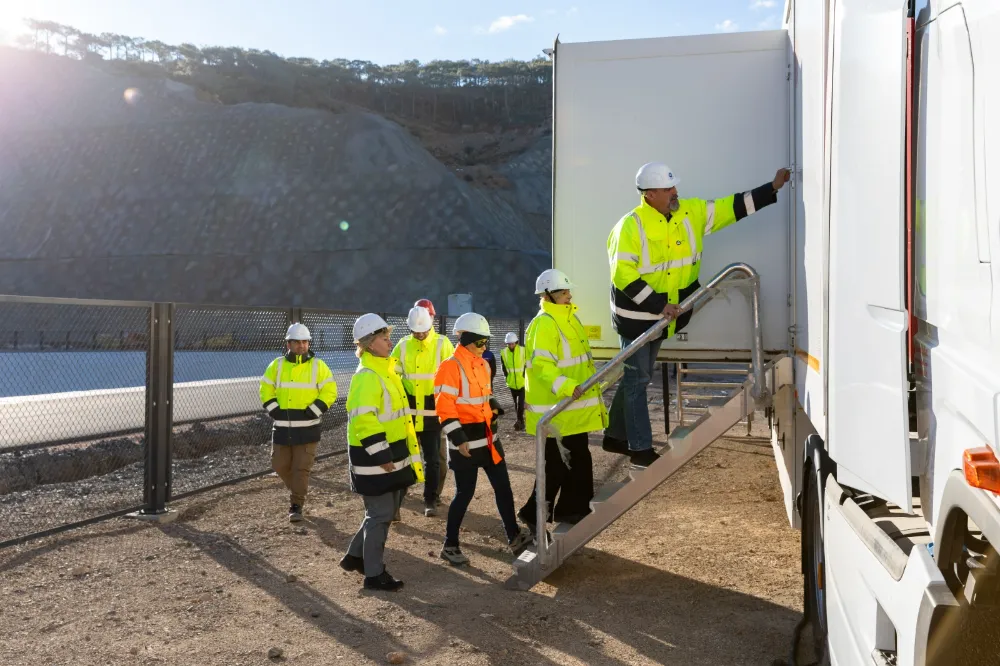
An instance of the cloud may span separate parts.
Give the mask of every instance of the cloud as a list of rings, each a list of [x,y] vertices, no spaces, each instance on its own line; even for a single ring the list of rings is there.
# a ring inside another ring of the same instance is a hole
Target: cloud
[[[722,22],[715,25],[715,30],[723,32],[732,32],[737,31],[739,27],[736,23],[729,19],[727,19]]]
[[[776,0],[755,0],[751,6],[751,9],[757,10],[760,9],[772,9],[777,5]]]
[[[508,30],[521,23],[529,23],[534,21],[533,17],[523,14],[502,16],[493,21],[488,28],[488,33],[498,33]]]
[[[446,35],[448,31],[446,28],[440,25],[435,25],[433,29],[434,34],[440,36]]]
[[[762,30],[768,30],[777,28],[779,25],[779,17],[776,15],[772,15],[759,22],[757,25],[757,29]]]
[[[569,16],[573,16],[579,13],[579,8],[575,6],[573,6],[567,11],[567,15]]]

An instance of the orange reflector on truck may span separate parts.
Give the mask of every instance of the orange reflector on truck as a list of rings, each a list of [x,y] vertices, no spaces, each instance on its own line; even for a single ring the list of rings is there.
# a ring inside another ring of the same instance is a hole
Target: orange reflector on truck
[[[972,449],[967,449],[964,453],[964,473],[966,480],[971,486],[991,491],[1000,494],[1000,462],[990,447],[980,447]]]

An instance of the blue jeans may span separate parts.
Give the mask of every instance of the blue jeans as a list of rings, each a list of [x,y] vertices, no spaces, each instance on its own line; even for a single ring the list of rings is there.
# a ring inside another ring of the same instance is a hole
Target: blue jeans
[[[662,341],[658,339],[645,345],[625,361],[624,374],[615,393],[609,411],[609,424],[605,431],[605,435],[616,439],[628,441],[630,451],[637,452],[651,449],[653,440],[648,408],[647,387],[651,380],[657,357]],[[619,335],[622,350],[633,342]]]

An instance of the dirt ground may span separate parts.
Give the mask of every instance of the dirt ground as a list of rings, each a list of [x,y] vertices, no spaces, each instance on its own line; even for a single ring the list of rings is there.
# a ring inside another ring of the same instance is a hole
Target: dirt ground
[[[801,608],[798,532],[788,527],[765,427],[755,424],[754,437],[746,438],[744,425],[734,428],[529,593],[504,589],[511,561],[485,476],[463,526],[463,547],[473,562],[469,568],[452,568],[439,558],[446,505],[436,518],[423,518],[419,487],[412,489],[387,544],[387,569],[407,583],[399,593],[373,593],[362,590],[360,575],[344,573],[336,564],[363,515],[362,501],[349,490],[343,456],[316,464],[304,524],[286,523],[287,494],[273,475],[177,501],[178,520],[163,527],[120,518],[0,551],[0,594],[3,598],[0,661],[5,664],[386,664],[394,651],[411,664],[650,664],[695,665],[746,664],[769,666],[785,658]],[[516,502],[521,506],[533,482],[533,443],[528,436],[504,432]],[[596,484],[626,476],[624,458],[603,452],[593,445]],[[270,648],[281,649],[281,657],[268,658]],[[445,498],[453,493],[450,476]]]

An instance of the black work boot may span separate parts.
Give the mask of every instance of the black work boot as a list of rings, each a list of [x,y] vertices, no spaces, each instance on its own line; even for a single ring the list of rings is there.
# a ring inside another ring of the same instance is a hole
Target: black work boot
[[[352,556],[354,555],[347,554],[340,560],[339,564],[341,568],[349,572],[354,571],[364,574],[364,561],[362,557]]]
[[[403,582],[392,577],[385,568],[380,575],[373,577],[366,577],[364,581],[364,588],[377,591],[395,591],[404,586]]]
[[[629,455],[628,440],[623,440],[606,435],[605,434],[602,444],[602,449],[608,452],[624,455]]]
[[[632,453],[631,459],[631,467],[634,469],[643,469],[651,465],[661,457],[652,448]]]

